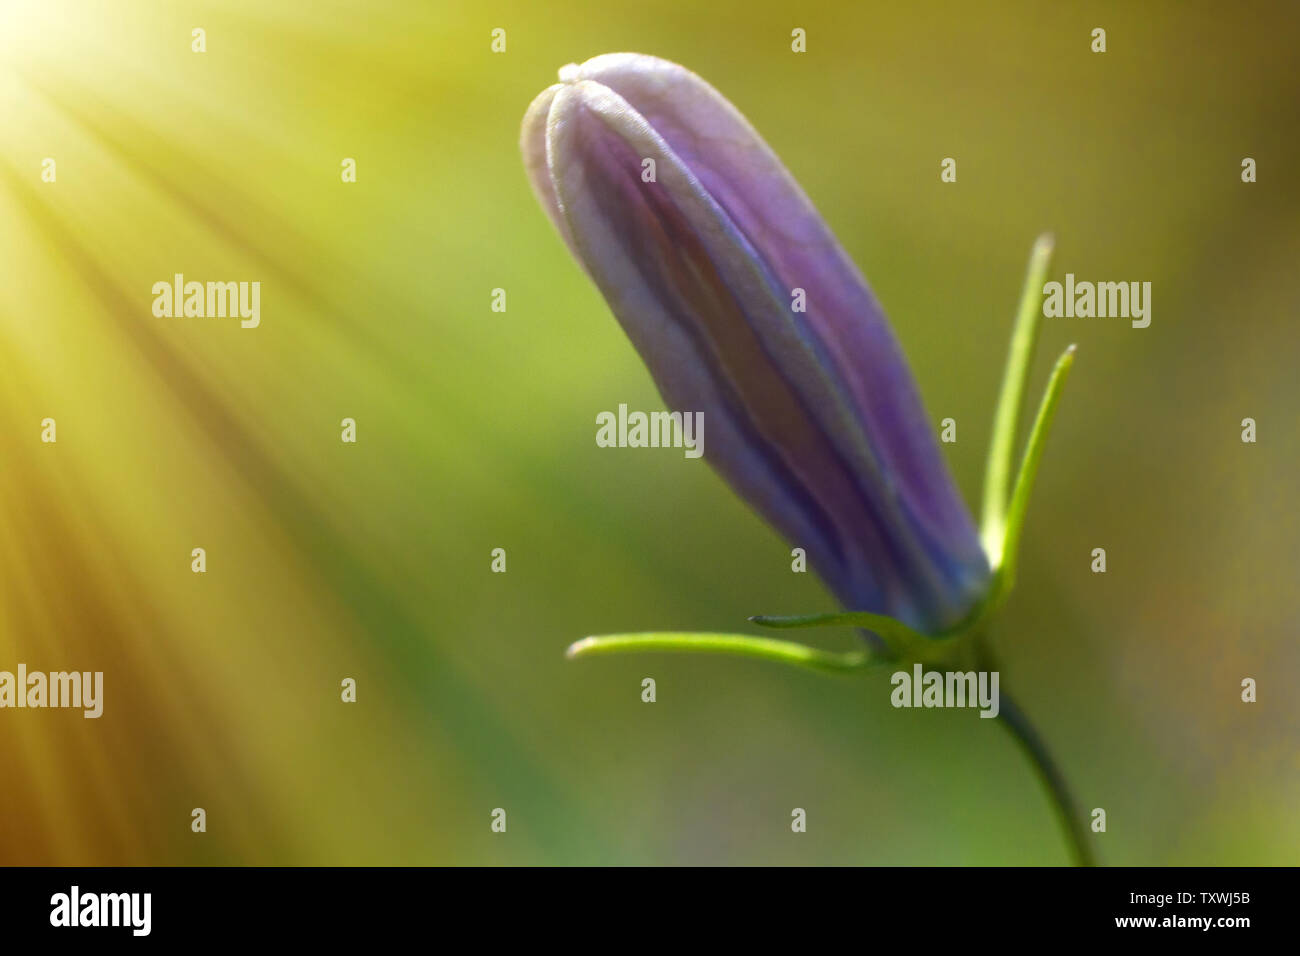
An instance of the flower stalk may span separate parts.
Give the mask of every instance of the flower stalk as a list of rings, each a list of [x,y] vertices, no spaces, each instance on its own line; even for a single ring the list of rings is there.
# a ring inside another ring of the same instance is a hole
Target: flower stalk
[[[1054,366],[1013,481],[1014,448],[1041,317],[1039,297],[1054,245],[1047,234],[1034,243],[995,417],[987,465],[981,537],[988,554],[994,580],[988,595],[966,621],[938,635],[921,634],[894,618],[867,612],[833,612],[802,615],[754,615],[749,621],[774,630],[845,626],[868,630],[882,639],[885,651],[834,652],[797,642],[737,634],[691,633],[645,633],[587,637],[570,645],[565,654],[571,659],[605,654],[657,652],[714,653],[768,660],[821,673],[844,674],[864,671],[881,664],[922,663],[941,667],[974,652],[985,669],[997,669],[985,637],[987,622],[1013,587],[1026,512],[1059,400],[1074,359],[1075,346],[1068,347]],[[1033,767],[1052,802],[1077,866],[1096,865],[1083,815],[1063,773],[1042,737],[1003,684],[998,716]]]
[[[1074,360],[1073,345],[1056,362],[1017,466],[1017,438],[1042,317],[1040,296],[1054,247],[1050,236],[1039,237],[1032,250],[994,418],[978,529],[953,482],[903,355],[875,296],[790,173],[739,111],[701,78],[674,63],[636,54],[609,54],[560,70],[560,81],[539,94],[526,113],[520,138],[525,168],[539,202],[636,347],[670,408],[708,418],[713,439],[703,456],[728,483],[788,539],[798,543],[845,611],[749,619],[770,630],[854,626],[867,638],[861,651],[833,652],[790,640],[742,634],[655,632],[588,637],[568,647],[569,658],[642,652],[711,653],[762,659],[823,673],[859,673],[884,664],[913,664],[919,673],[971,665],[994,674],[987,626],[1013,588],[1025,517],[1060,396]],[[1092,863],[1083,820],[1056,763],[1021,709],[1006,697],[997,714],[1039,772],[1081,864]]]

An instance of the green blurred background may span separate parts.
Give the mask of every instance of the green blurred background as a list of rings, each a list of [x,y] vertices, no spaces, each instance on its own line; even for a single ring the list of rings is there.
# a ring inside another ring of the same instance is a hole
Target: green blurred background
[[[743,630],[747,614],[828,610],[831,601],[812,576],[791,574],[788,548],[701,463],[673,452],[597,449],[594,418],[601,409],[659,407],[650,377],[528,192],[516,145],[522,111],[564,63],[619,49],[658,54],[699,71],[748,115],[811,195],[884,302],[935,420],[956,418],[959,442],[943,446],[968,502],[974,502],[1022,268],[1039,231],[1056,232],[1055,277],[1153,282],[1151,328],[1108,319],[1047,320],[1033,388],[1067,342],[1080,347],[1029,517],[1020,584],[998,627],[1004,677],[1055,748],[1085,807],[1108,810],[1097,853],[1109,864],[1300,863],[1300,782],[1296,328],[1300,289],[1297,22],[1293,5],[728,3],[117,2],[0,1],[0,668],[104,670],[106,713],[0,711],[0,864],[522,864],[1060,864],[1068,859],[1048,801],[1003,728],[968,711],[894,711],[886,672],[835,680],[745,660],[669,657],[563,660],[565,644],[586,634],[644,629]],[[194,279],[262,282],[262,327],[246,331],[230,320],[153,318],[151,285],[179,271]],[[1089,572],[1091,548],[1107,548],[1109,573]],[[1258,704],[1239,701],[1244,676],[1259,680]],[[940,183],[939,161],[957,158],[958,183]],[[58,420],[58,444],[39,442],[42,418]],[[508,550],[508,573],[489,573],[492,548]],[[339,442],[341,418],[356,418],[358,443]],[[790,833],[791,808],[807,809],[808,833]],[[1244,416],[1258,420],[1258,444],[1239,441]],[[1240,182],[1242,157],[1258,160],[1258,183]],[[358,680],[358,703],[340,703],[342,678]],[[357,159],[358,183],[340,182],[341,158]],[[812,638],[847,649],[854,635],[827,631]],[[1089,52],[1095,26],[1108,30],[1108,53]],[[792,28],[807,30],[808,53],[790,53]],[[208,811],[207,833],[190,832],[192,807]],[[207,549],[207,574],[190,572],[193,547]],[[644,676],[657,679],[658,703],[640,702]],[[57,183],[40,181],[42,158],[57,159]],[[207,53],[191,53],[192,28],[207,30]],[[508,811],[507,834],[490,832],[495,807]],[[508,290],[508,312],[489,310],[495,287]],[[505,54],[488,48],[495,27],[508,31]]]

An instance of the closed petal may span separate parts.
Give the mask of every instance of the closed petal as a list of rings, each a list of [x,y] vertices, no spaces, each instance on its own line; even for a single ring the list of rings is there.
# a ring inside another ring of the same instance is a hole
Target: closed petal
[[[562,88],[562,84],[554,84],[537,96],[527,109],[521,128],[520,144],[526,173],[533,190],[544,210],[572,252],[577,255],[567,224],[560,210],[551,179],[547,154],[547,142],[546,127],[556,93]]]
[[[552,93],[545,127],[551,201],[563,219],[570,243],[637,347],[671,408],[706,413],[705,455],[737,489],[808,555],[846,607],[890,614],[920,628],[939,629],[966,613],[988,576],[972,523],[947,474],[909,373],[875,300],[793,180],[739,114],[693,74],[664,61],[622,55],[566,69],[565,83]],[[790,293],[795,286],[808,290],[809,312],[792,312]],[[657,182],[642,182],[642,159],[654,158]]]
[[[740,112],[700,77],[675,63],[641,54],[608,54],[568,69],[565,76],[604,84],[625,99],[668,144],[761,255],[777,282],[786,289],[805,288],[810,300],[807,314],[799,316],[803,329],[870,433],[874,451],[898,481],[898,493],[934,545],[977,567],[984,561],[974,524],[949,475],[905,359],[873,293],[796,181]]]

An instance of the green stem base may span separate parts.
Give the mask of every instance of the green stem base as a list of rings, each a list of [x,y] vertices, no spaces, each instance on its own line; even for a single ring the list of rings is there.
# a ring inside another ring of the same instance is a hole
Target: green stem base
[[[1079,808],[1060,769],[1052,757],[1044,741],[1018,704],[1005,691],[1001,689],[999,718],[1019,744],[1035,768],[1047,790],[1070,841],[1076,866],[1096,866],[1096,861],[1090,843],[1090,836]]]

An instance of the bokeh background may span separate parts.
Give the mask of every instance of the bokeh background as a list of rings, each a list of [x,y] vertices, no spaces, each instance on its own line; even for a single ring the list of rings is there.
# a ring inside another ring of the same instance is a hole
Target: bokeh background
[[[1047,320],[1033,390],[1067,342],[1080,344],[1028,521],[1021,582],[997,629],[1004,678],[1053,745],[1084,805],[1108,810],[1097,853],[1112,864],[1294,864],[1300,861],[1300,787],[1297,305],[1300,301],[1297,16],[1293,4],[908,4],[800,2],[510,3],[0,0],[0,668],[103,670],[106,712],[97,722],[70,711],[0,711],[0,864],[1064,864],[1068,856],[1045,795],[1003,728],[970,712],[894,711],[887,674],[829,679],[753,661],[675,656],[564,661],[563,647],[584,634],[645,629],[744,630],[747,614],[828,610],[831,601],[811,575],[792,575],[786,546],[703,465],[672,451],[597,449],[593,419],[601,409],[658,407],[653,386],[625,338],[532,199],[517,154],[518,121],[560,65],[617,49],[654,53],[697,69],[750,117],[818,204],[885,304],[935,419],[956,418],[959,442],[943,446],[968,502],[977,503],[989,425],[1026,256],[1040,230],[1058,235],[1053,277],[1153,282],[1151,328],[1108,319]],[[246,331],[230,320],[153,318],[151,285],[178,272],[195,279],[262,282],[262,327]],[[846,649],[855,635],[827,630],[810,637]],[[1258,704],[1239,702],[1242,677],[1259,680]],[[1109,573],[1089,572],[1091,548],[1107,548]],[[493,547],[507,548],[507,574],[488,572]],[[808,833],[790,833],[791,808],[808,810]],[[42,418],[57,419],[58,444],[39,442]],[[1239,441],[1244,416],[1258,420],[1258,444]],[[356,418],[358,443],[340,443],[341,418]],[[358,703],[340,703],[342,678],[358,680]],[[358,183],[340,182],[341,158],[357,159]],[[958,183],[939,182],[945,156],[958,159]],[[207,574],[190,572],[191,548],[207,549]],[[658,703],[640,702],[642,677],[657,679]],[[790,53],[792,28],[807,29],[808,53]],[[1258,183],[1240,182],[1244,156],[1258,160]],[[1105,55],[1089,52],[1095,26],[1109,31]],[[191,833],[191,808],[206,808],[208,832]],[[42,158],[57,159],[57,183],[40,181]],[[494,287],[508,290],[508,312],[489,310]],[[495,807],[508,811],[506,835],[489,831]],[[207,30],[207,53],[191,53],[192,28]],[[494,27],[508,31],[505,54],[489,52]]]

